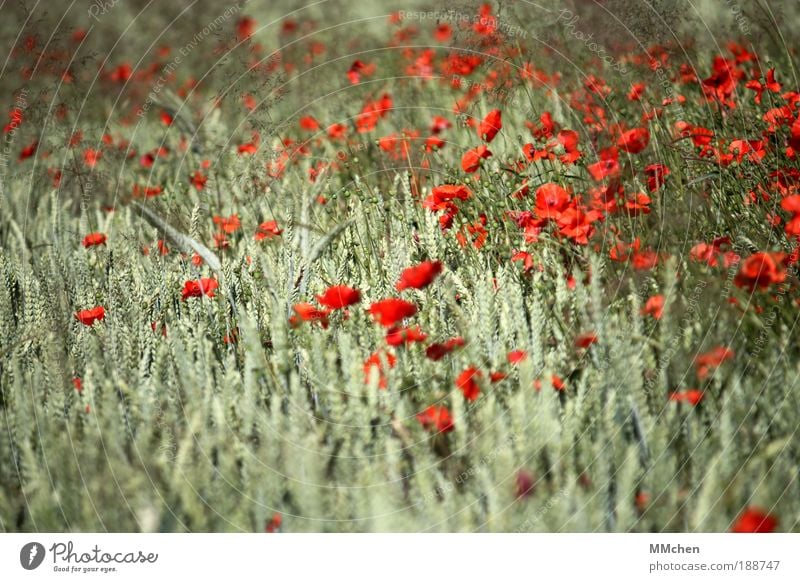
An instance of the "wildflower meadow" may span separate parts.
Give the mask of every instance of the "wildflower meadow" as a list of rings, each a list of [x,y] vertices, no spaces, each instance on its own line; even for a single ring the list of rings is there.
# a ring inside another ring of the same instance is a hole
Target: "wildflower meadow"
[[[800,309],[800,85],[797,74],[797,6],[760,0],[688,2],[394,2],[127,2],[99,1],[3,7],[3,135],[0,152],[0,532],[791,532],[800,530],[800,345],[797,326]]]

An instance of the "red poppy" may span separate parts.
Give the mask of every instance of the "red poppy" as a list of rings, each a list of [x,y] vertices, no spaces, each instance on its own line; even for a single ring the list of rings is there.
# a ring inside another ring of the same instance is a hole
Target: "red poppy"
[[[540,218],[547,219],[553,219],[558,217],[568,206],[570,202],[570,198],[568,192],[562,187],[554,183],[547,183],[538,187],[535,194],[536,200],[536,213]]]
[[[240,42],[244,41],[248,39],[253,35],[255,28],[256,22],[252,17],[246,16],[240,19],[237,23],[237,37]]]
[[[628,153],[635,154],[639,153],[645,149],[649,143],[650,137],[649,131],[643,127],[642,127],[629,130],[623,133],[619,138],[616,145],[622,150]]]
[[[212,278],[201,278],[199,279],[192,279],[185,282],[182,294],[182,300],[185,300],[190,297],[201,297],[204,295],[211,297],[215,297],[215,291],[219,285],[216,279]]]
[[[495,137],[502,127],[501,111],[496,109],[488,113],[480,123],[478,126],[478,136],[487,143],[491,142]]]
[[[281,527],[282,523],[282,515],[276,511],[272,516],[266,523],[264,529],[265,533],[275,533],[279,531]]]
[[[613,147],[599,151],[599,161],[588,166],[587,169],[594,180],[599,182],[607,178],[611,178],[617,176],[620,170],[618,159],[618,149]]]
[[[520,350],[515,350],[508,353],[507,357],[507,361],[511,364],[517,364],[527,359],[528,355],[526,351]]]
[[[344,285],[330,286],[322,295],[317,295],[316,297],[319,303],[332,310],[341,309],[359,302],[361,299],[360,291]]]
[[[218,225],[222,231],[229,234],[235,232],[241,226],[240,220],[237,214],[233,214],[228,217],[214,216],[213,219],[214,224]]]
[[[76,319],[86,326],[92,326],[97,321],[102,321],[105,316],[105,309],[101,306],[97,306],[93,308],[79,311],[74,314]]]
[[[417,313],[417,308],[414,304],[398,298],[390,298],[372,304],[368,310],[378,324],[387,327],[391,327],[406,318],[411,317]]]
[[[588,244],[588,238],[592,236],[595,231],[593,223],[601,219],[603,216],[599,211],[586,209],[581,207],[572,205],[559,215],[557,221],[559,228],[559,234],[572,240],[574,243],[584,245]]]
[[[423,332],[419,326],[411,327],[399,327],[395,326],[390,328],[387,332],[386,337],[387,344],[391,346],[398,346],[405,345],[416,342],[423,342],[427,339],[427,335]]]
[[[465,344],[465,340],[460,337],[455,337],[440,343],[432,343],[426,350],[426,357],[434,361],[438,361],[458,347],[463,347]]]
[[[396,365],[397,358],[391,352],[385,351],[376,351],[365,360],[363,367],[365,378],[365,383],[368,383],[373,368],[377,368],[379,376],[379,389],[386,389],[387,385],[387,380],[384,369],[384,363],[390,369]]]
[[[293,306],[293,310],[298,315],[290,317],[289,321],[290,325],[295,326],[302,321],[318,321],[324,329],[328,327],[328,316],[331,312],[328,310],[321,310],[309,303],[299,303]]]
[[[703,391],[695,389],[689,389],[682,392],[674,392],[669,395],[669,400],[679,402],[683,401],[695,406],[703,399],[704,395]]]
[[[597,342],[598,338],[596,334],[592,332],[588,332],[577,335],[575,339],[575,346],[582,349],[586,349]]]
[[[658,320],[662,319],[665,302],[665,297],[662,295],[654,295],[648,299],[645,305],[641,310],[641,315],[651,315],[654,319]]]
[[[785,282],[787,276],[782,263],[786,257],[784,253],[778,253],[758,252],[745,259],[734,279],[735,285],[746,288],[753,292],[756,288],[765,289],[773,284]]]
[[[38,148],[39,144],[38,140],[26,146],[21,150],[18,159],[19,161],[23,161],[33,156],[36,152]]]
[[[430,128],[431,133],[436,134],[440,133],[448,129],[452,126],[451,122],[446,118],[438,115],[434,115]]]
[[[435,135],[427,137],[425,141],[425,146],[426,152],[433,152],[437,150],[441,150],[444,146],[446,142],[441,138]]]
[[[468,187],[461,185],[441,185],[433,188],[431,193],[423,202],[423,207],[435,212],[440,210],[447,209],[452,205],[452,201],[456,199],[463,200],[467,200],[472,194]]]
[[[565,154],[560,157],[562,163],[571,164],[580,159],[581,153],[578,148],[579,134],[573,130],[561,130],[557,136],[557,140],[564,148]]]
[[[536,477],[530,472],[524,469],[520,469],[517,473],[515,480],[516,494],[516,498],[521,499],[527,497],[533,493],[536,485]]]
[[[299,119],[300,126],[303,130],[310,131],[317,131],[321,128],[318,122],[313,116],[305,116]]]
[[[92,232],[94,233],[87,234],[82,241],[82,245],[86,248],[93,246],[101,245],[105,245],[107,241],[107,237],[104,233],[98,232]]]
[[[455,381],[456,387],[461,390],[467,400],[472,401],[476,400],[480,394],[480,387],[478,381],[483,375],[476,367],[468,367],[459,374]]]
[[[778,519],[770,515],[758,508],[747,507],[739,516],[731,528],[731,532],[736,533],[771,533],[778,527]]]
[[[405,269],[401,274],[400,278],[395,287],[398,292],[411,288],[416,289],[422,289],[431,284],[434,280],[442,271],[442,263],[439,261],[426,261],[415,266]]]
[[[644,172],[647,177],[647,182],[649,192],[654,192],[663,186],[664,182],[664,178],[670,174],[669,168],[663,164],[658,163],[656,164],[650,164],[644,168]]]
[[[446,433],[454,430],[453,420],[449,410],[443,406],[431,405],[423,411],[415,416],[425,430],[434,430],[438,433]]]
[[[559,391],[563,391],[565,388],[565,384],[562,378],[557,375],[553,374],[551,377],[551,384],[554,390]],[[541,390],[542,384],[541,379],[535,379],[534,382],[534,387],[537,391]]]
[[[279,228],[277,222],[273,220],[261,223],[258,227],[254,236],[255,240],[259,241],[270,238],[282,235],[283,230]]]
[[[698,379],[702,380],[706,379],[711,371],[717,368],[723,363],[734,358],[735,353],[732,349],[722,346],[718,346],[708,352],[701,354],[697,356],[695,362]]]
[[[84,163],[90,168],[94,168],[98,162],[102,157],[102,151],[95,149],[91,148],[87,148],[83,154]]]
[[[481,145],[473,149],[467,151],[462,158],[461,165],[463,170],[468,173],[472,173],[478,170],[480,166],[480,160],[490,157],[492,154],[485,145]]]
[[[207,177],[200,172],[196,170],[191,177],[191,182],[194,187],[199,191],[203,190],[207,182]]]

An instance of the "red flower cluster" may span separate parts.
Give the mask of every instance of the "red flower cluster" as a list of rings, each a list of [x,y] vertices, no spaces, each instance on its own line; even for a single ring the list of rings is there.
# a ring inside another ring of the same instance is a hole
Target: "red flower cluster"
[[[191,297],[200,297],[204,296],[213,297],[215,296],[215,292],[219,285],[218,281],[213,278],[203,278],[186,280],[182,293],[182,300],[184,301]]]
[[[103,306],[97,306],[93,308],[76,312],[75,317],[81,324],[88,326],[92,326],[97,321],[102,321],[105,317],[106,312]]]

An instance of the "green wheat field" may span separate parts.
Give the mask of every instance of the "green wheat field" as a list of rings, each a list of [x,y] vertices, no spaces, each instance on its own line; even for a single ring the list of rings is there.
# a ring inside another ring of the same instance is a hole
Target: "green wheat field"
[[[4,8],[2,89],[7,112],[0,157],[0,531],[227,532],[759,532],[800,530],[800,348],[797,325],[800,308],[800,102],[796,50],[798,15],[789,3],[679,2],[465,2],[451,5],[325,2],[307,6],[285,2],[147,4],[110,1]]]

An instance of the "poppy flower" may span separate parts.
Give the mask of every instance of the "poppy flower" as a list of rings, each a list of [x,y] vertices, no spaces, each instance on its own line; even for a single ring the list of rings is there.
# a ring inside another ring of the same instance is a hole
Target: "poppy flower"
[[[331,311],[327,310],[321,310],[309,303],[298,303],[293,306],[293,310],[297,315],[290,317],[289,321],[290,325],[294,326],[303,321],[318,321],[324,329],[328,327],[328,317]]]
[[[641,310],[641,315],[651,315],[654,319],[658,320],[662,319],[665,302],[665,297],[662,295],[654,295],[648,299],[645,305]]]
[[[734,533],[771,533],[778,527],[778,520],[774,517],[770,515],[758,508],[748,507],[740,514],[730,530]]]
[[[433,135],[426,138],[425,143],[425,150],[430,153],[443,148],[446,142],[441,138],[435,135]]]
[[[306,131],[317,131],[320,129],[320,125],[314,117],[310,116],[305,116],[299,119],[299,124],[302,129]]]
[[[785,253],[777,253],[759,252],[752,255],[743,261],[739,271],[734,278],[734,284],[740,287],[746,288],[753,292],[756,288],[765,289],[773,284],[785,282],[787,276],[782,263],[785,258]]]
[[[578,149],[579,135],[575,130],[561,130],[557,136],[557,140],[563,147],[566,153],[560,157],[562,163],[571,164],[581,158],[581,151]]]
[[[256,22],[252,17],[246,16],[238,20],[236,27],[238,40],[241,42],[249,39],[254,33]]]
[[[20,152],[18,159],[19,161],[23,161],[33,156],[36,152],[38,148],[39,144],[38,140],[37,140],[24,147]]]
[[[478,134],[479,138],[483,139],[486,143],[490,143],[495,137],[502,127],[501,111],[496,109],[488,113],[480,123],[478,126]]]
[[[570,202],[570,197],[567,191],[562,187],[554,183],[547,183],[538,187],[535,194],[536,200],[536,213],[538,217],[545,219],[557,218],[568,206]]]
[[[635,154],[639,153],[645,149],[649,143],[650,138],[649,129],[642,127],[629,130],[623,133],[619,138],[617,142],[618,148],[628,153]]]
[[[237,214],[233,214],[227,217],[218,216],[214,216],[213,219],[214,224],[218,225],[222,231],[229,234],[235,232],[241,226],[240,220]]]
[[[425,261],[417,265],[406,269],[401,273],[400,278],[395,287],[398,292],[411,288],[416,289],[422,289],[431,284],[434,280],[442,271],[442,263],[439,261]]]
[[[576,206],[570,206],[558,216],[557,221],[560,235],[570,239],[575,243],[581,245],[587,245],[589,237],[593,235],[595,231],[593,224],[604,216],[598,211],[594,210],[589,210]]]
[[[659,163],[655,164],[650,164],[644,168],[644,172],[647,178],[647,184],[649,192],[654,192],[659,189],[664,185],[664,178],[670,174],[669,168],[663,164]]]
[[[387,344],[391,346],[396,346],[407,345],[416,342],[423,342],[427,339],[427,335],[423,332],[419,326],[411,327],[399,327],[395,326],[390,328],[387,332],[386,337]]]
[[[521,499],[527,497],[533,493],[536,485],[536,478],[532,473],[524,469],[520,469],[516,475],[515,481],[516,495],[517,499]]]
[[[679,402],[683,401],[695,406],[703,399],[704,395],[703,391],[695,389],[690,389],[682,392],[674,392],[669,395],[669,400]]]
[[[96,232],[92,232],[94,233],[87,234],[82,241],[82,245],[86,248],[88,248],[92,246],[105,245],[107,241],[107,237],[104,233]]]
[[[559,391],[563,391],[565,388],[565,384],[563,380],[560,376],[553,374],[551,377],[551,384],[554,390]],[[541,390],[542,384],[541,379],[535,379],[534,382],[534,387],[537,391]]]
[[[264,529],[265,533],[275,533],[279,531],[281,527],[282,523],[282,515],[276,511],[272,516],[266,523]]]
[[[508,353],[507,358],[508,362],[513,365],[518,364],[523,361],[527,359],[528,355],[526,351],[520,350],[515,350]]]
[[[190,180],[193,186],[199,191],[203,190],[207,182],[208,178],[199,171],[195,171]]]
[[[618,152],[617,148],[607,148],[599,152],[599,161],[588,166],[587,169],[594,180],[599,182],[607,178],[611,178],[615,177],[619,174],[620,168],[618,160]]]
[[[93,308],[79,311],[74,314],[76,319],[85,326],[92,326],[97,321],[102,321],[105,316],[105,309],[101,306],[97,306]]]
[[[436,134],[440,133],[448,129],[452,126],[451,122],[446,118],[438,115],[434,115],[430,128],[431,133]]]
[[[597,342],[598,338],[596,334],[592,332],[586,332],[578,335],[575,339],[575,346],[582,349],[586,349]]]
[[[696,371],[698,379],[702,380],[706,379],[711,371],[716,369],[725,362],[734,358],[735,353],[732,349],[722,346],[718,346],[708,352],[698,355],[695,360]]]
[[[282,235],[283,230],[279,228],[277,223],[275,220],[271,220],[261,223],[258,227],[254,236],[255,240],[258,241]]]
[[[84,163],[90,168],[94,168],[98,162],[102,157],[102,151],[95,149],[91,148],[87,148],[83,154]]]
[[[406,318],[411,317],[417,313],[417,308],[414,304],[398,298],[390,298],[375,303],[370,306],[368,311],[372,315],[376,322],[385,327],[391,327]]]
[[[467,151],[462,158],[461,165],[463,170],[468,173],[472,173],[478,170],[480,166],[480,160],[490,157],[492,154],[485,145],[481,145],[473,149]]]
[[[483,375],[476,367],[468,367],[459,374],[455,381],[456,387],[461,390],[467,400],[472,401],[476,400],[480,394],[480,387],[478,381]]]
[[[322,295],[317,295],[316,297],[319,303],[332,310],[341,309],[359,302],[361,298],[360,291],[344,285],[330,286]]]
[[[460,337],[455,337],[440,343],[432,343],[426,350],[426,357],[431,360],[438,361],[458,347],[463,347],[465,344],[465,340]]]
[[[450,411],[444,406],[431,405],[423,411],[417,414],[416,417],[424,429],[431,431],[434,430],[438,433],[446,433],[455,429]]]
[[[240,155],[251,155],[255,154],[258,150],[258,145],[253,142],[248,142],[238,146],[237,151]]]
[[[182,300],[184,301],[190,297],[201,297],[204,295],[211,297],[215,297],[215,291],[219,285],[216,279],[212,278],[201,278],[199,279],[192,279],[185,282],[182,294]]]
[[[453,200],[457,199],[462,200],[466,200],[470,198],[472,194],[468,187],[461,185],[441,185],[433,188],[431,193],[423,202],[423,207],[428,209],[434,212],[450,208]]]
[[[384,363],[390,369],[396,365],[397,359],[395,355],[388,351],[376,351],[365,360],[363,367],[365,378],[365,383],[369,382],[372,369],[377,367],[379,375],[379,389],[386,389],[387,385],[387,380],[384,369]]]

